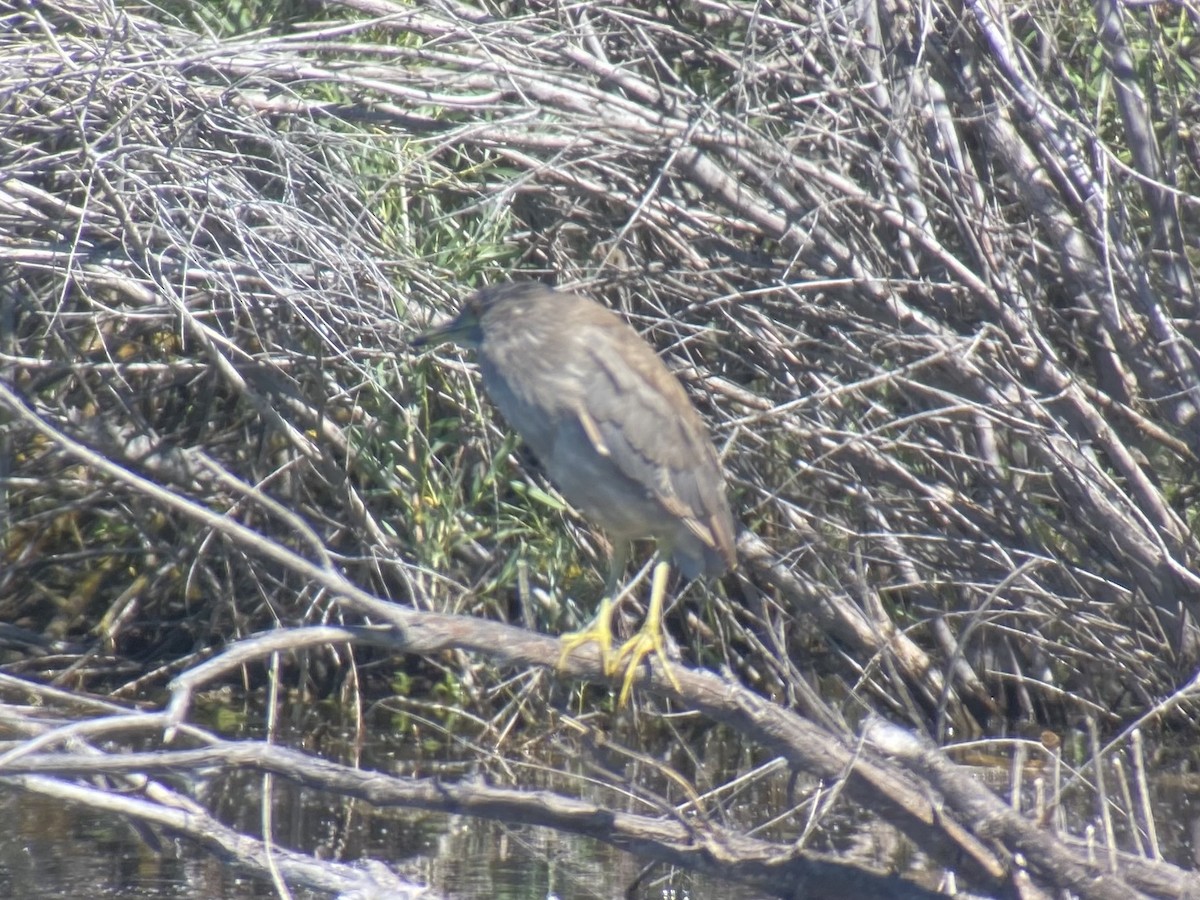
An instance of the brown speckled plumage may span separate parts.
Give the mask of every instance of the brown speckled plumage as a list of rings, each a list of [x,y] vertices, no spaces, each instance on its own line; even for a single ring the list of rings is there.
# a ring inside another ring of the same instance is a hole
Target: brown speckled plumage
[[[732,521],[720,465],[704,424],[680,384],[646,342],[614,312],[580,295],[554,291],[537,284],[518,283],[485,289],[468,301],[479,318],[481,335],[476,347],[485,389],[506,420],[525,439],[564,495],[617,541],[652,537],[671,551],[686,577],[723,574],[734,562]]]
[[[706,428],[682,387],[651,348],[629,325],[608,309],[578,294],[556,291],[536,283],[515,283],[482,289],[466,301],[456,319],[418,339],[419,345],[450,339],[476,350],[484,388],[507,422],[524,438],[566,498],[612,537],[617,565],[623,565],[629,540],[654,537],[663,552],[672,556],[687,578],[724,573],[735,564],[733,523],[720,464]],[[651,650],[624,647],[618,657],[633,656],[622,697],[627,694],[637,662]],[[660,614],[666,570],[657,575],[651,617]],[[606,620],[598,632],[586,631],[580,640],[599,640],[605,655],[610,637]],[[646,640],[661,650],[658,622],[646,622],[656,632]],[[615,573],[610,573],[609,594],[615,589]],[[609,612],[604,606],[597,622]]]

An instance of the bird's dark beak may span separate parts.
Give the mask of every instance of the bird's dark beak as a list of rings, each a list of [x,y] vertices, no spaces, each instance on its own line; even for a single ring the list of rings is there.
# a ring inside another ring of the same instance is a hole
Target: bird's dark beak
[[[474,308],[468,305],[455,317],[416,336],[411,343],[414,348],[427,348],[451,341],[465,348],[472,349],[478,347],[483,338],[478,313]]]
[[[436,346],[455,339],[457,332],[461,326],[457,317],[439,325],[427,330],[417,335],[411,340],[410,345],[415,348],[422,349]]]

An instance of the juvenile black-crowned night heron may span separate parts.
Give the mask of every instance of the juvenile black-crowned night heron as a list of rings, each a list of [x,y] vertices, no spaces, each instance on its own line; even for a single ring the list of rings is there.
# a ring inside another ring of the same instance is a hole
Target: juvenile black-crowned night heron
[[[735,564],[733,523],[719,460],[704,425],[681,385],[646,342],[614,312],[578,294],[556,291],[536,283],[513,283],[482,289],[468,299],[455,319],[416,338],[417,347],[451,341],[476,350],[484,388],[507,422],[523,437],[567,499],[609,534],[613,547],[604,597],[594,620],[584,630],[564,636],[560,665],[576,647],[597,641],[606,673],[612,675],[628,659],[618,703],[626,700],[642,659],[657,652],[672,682],[678,685],[664,654],[661,622],[671,557],[687,579],[724,573]],[[611,623],[619,578],[626,566],[631,540],[654,537],[658,550],[646,623],[613,655]]]

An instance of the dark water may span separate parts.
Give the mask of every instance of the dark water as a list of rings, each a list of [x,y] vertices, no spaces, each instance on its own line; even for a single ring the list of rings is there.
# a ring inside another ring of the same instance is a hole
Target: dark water
[[[645,874],[645,862],[595,841],[538,828],[421,811],[374,808],[365,802],[334,797],[275,777],[272,787],[274,844],[338,861],[379,860],[414,883],[425,884],[444,897],[531,900],[619,897],[642,877],[633,897],[727,900],[757,896],[744,888],[656,868]],[[235,867],[190,842],[156,830],[139,830],[119,817],[17,789],[0,781],[0,898],[234,898],[274,896],[270,882]],[[362,767],[418,777],[436,775],[447,780],[475,777],[470,751],[426,743],[414,754],[411,737],[391,738],[389,728],[373,729],[371,743],[354,749],[354,736],[308,717],[303,729],[281,737],[279,742],[346,763],[356,754]],[[237,772],[189,782],[189,792],[225,824],[254,837],[261,833],[262,779],[257,773]],[[520,772],[523,785],[547,786],[559,776],[578,788],[579,777],[562,771],[563,760],[547,760],[543,772]],[[296,898],[330,896],[293,887]]]
[[[332,809],[328,797],[303,796],[303,792],[277,790],[276,841],[285,846],[315,848],[350,860],[364,854],[387,861],[415,881],[429,885],[447,897],[529,900],[620,897],[644,866],[640,861],[591,840],[558,835],[549,831],[435,814],[380,812],[356,803]],[[165,838],[156,850],[126,824],[42,797],[0,787],[0,817],[8,825],[0,831],[0,897],[29,898],[234,898],[272,896],[270,884],[243,873],[188,842]],[[650,879],[638,898],[701,897],[719,900],[756,896],[743,888],[681,877]],[[296,890],[297,898],[329,895]]]
[[[562,835],[544,829],[441,814],[374,808],[362,801],[343,801],[275,778],[273,792],[275,843],[344,862],[367,858],[384,861],[413,881],[428,885],[442,896],[465,899],[533,900],[622,897],[636,883],[632,896],[657,900],[753,900],[757,895],[743,887],[656,867],[593,840]],[[191,843],[158,833],[146,835],[117,818],[0,785],[0,898],[233,898],[273,896],[272,885],[237,869]],[[1194,868],[1197,836],[1200,832],[1200,785],[1186,770],[1188,752],[1169,763],[1170,755],[1158,752],[1151,774],[1155,819],[1164,858]],[[857,861],[908,871],[932,887],[931,877],[920,877],[926,862],[882,823],[848,815],[828,819],[807,846],[815,850],[854,850]],[[196,795],[220,820],[250,834],[259,834],[262,778],[238,772],[196,784]],[[383,739],[361,749],[363,767],[420,776],[440,769],[448,777],[461,777],[470,760],[448,748],[426,748],[414,756],[408,741]],[[764,821],[795,800],[782,770],[753,784],[728,810],[746,809],[748,820]],[[1083,787],[1068,793],[1058,815],[1078,835],[1087,824],[1100,822],[1095,793]],[[346,760],[353,735],[327,730],[319,746],[298,734],[295,741],[328,758]],[[563,759],[547,759],[543,771],[544,786],[562,787],[559,776],[578,788],[587,780],[564,770]],[[804,814],[782,817],[773,838],[794,837],[804,826]],[[1118,812],[1114,823],[1124,848],[1131,847],[1133,824]],[[743,756],[735,746],[707,749],[722,759],[735,760]],[[528,786],[540,781],[533,765],[517,780]],[[1025,803],[1032,803],[1034,773],[1026,778]],[[296,898],[328,896],[296,889]],[[989,773],[1003,781],[1003,770]]]

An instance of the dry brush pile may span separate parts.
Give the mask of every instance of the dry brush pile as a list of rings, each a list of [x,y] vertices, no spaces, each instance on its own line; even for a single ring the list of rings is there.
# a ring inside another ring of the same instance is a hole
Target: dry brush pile
[[[844,737],[845,723],[875,712],[936,737],[1005,733],[1016,724],[1092,720],[1099,734],[1151,722],[1186,726],[1200,612],[1197,453],[1200,449],[1200,302],[1193,282],[1200,178],[1195,9],[1164,4],[1135,11],[1102,1],[1088,13],[1045,6],[1004,18],[998,4],[582,4],[483,10],[449,2],[412,7],[356,0],[243,37],[216,37],[201,26],[204,8],[179,3],[178,18],[139,6],[62,0],[7,8],[0,50],[0,611],[8,672],[130,699],[191,671],[214,647],[280,625],[393,621],[503,734],[512,718],[542,730],[528,698],[570,686],[532,671],[517,682],[452,649],[489,650],[502,664],[553,660],[553,646],[497,650],[493,632],[467,633],[461,620],[390,618],[373,596],[422,612],[514,621],[556,634],[591,612],[604,551],[492,416],[463,368],[415,358],[403,339],[478,283],[519,274],[577,286],[621,309],[682,375],[722,449],[741,523],[741,568],[715,592],[689,590],[672,621],[688,664],[728,668],[743,682]],[[1005,882],[1014,868],[1006,850],[956,845],[984,890]],[[730,726],[745,722],[710,698],[687,698]],[[1035,876],[1087,893],[1056,861]],[[811,691],[816,678],[841,685],[836,711]],[[379,659],[379,635],[337,633]],[[344,674],[348,655],[304,644]]]

